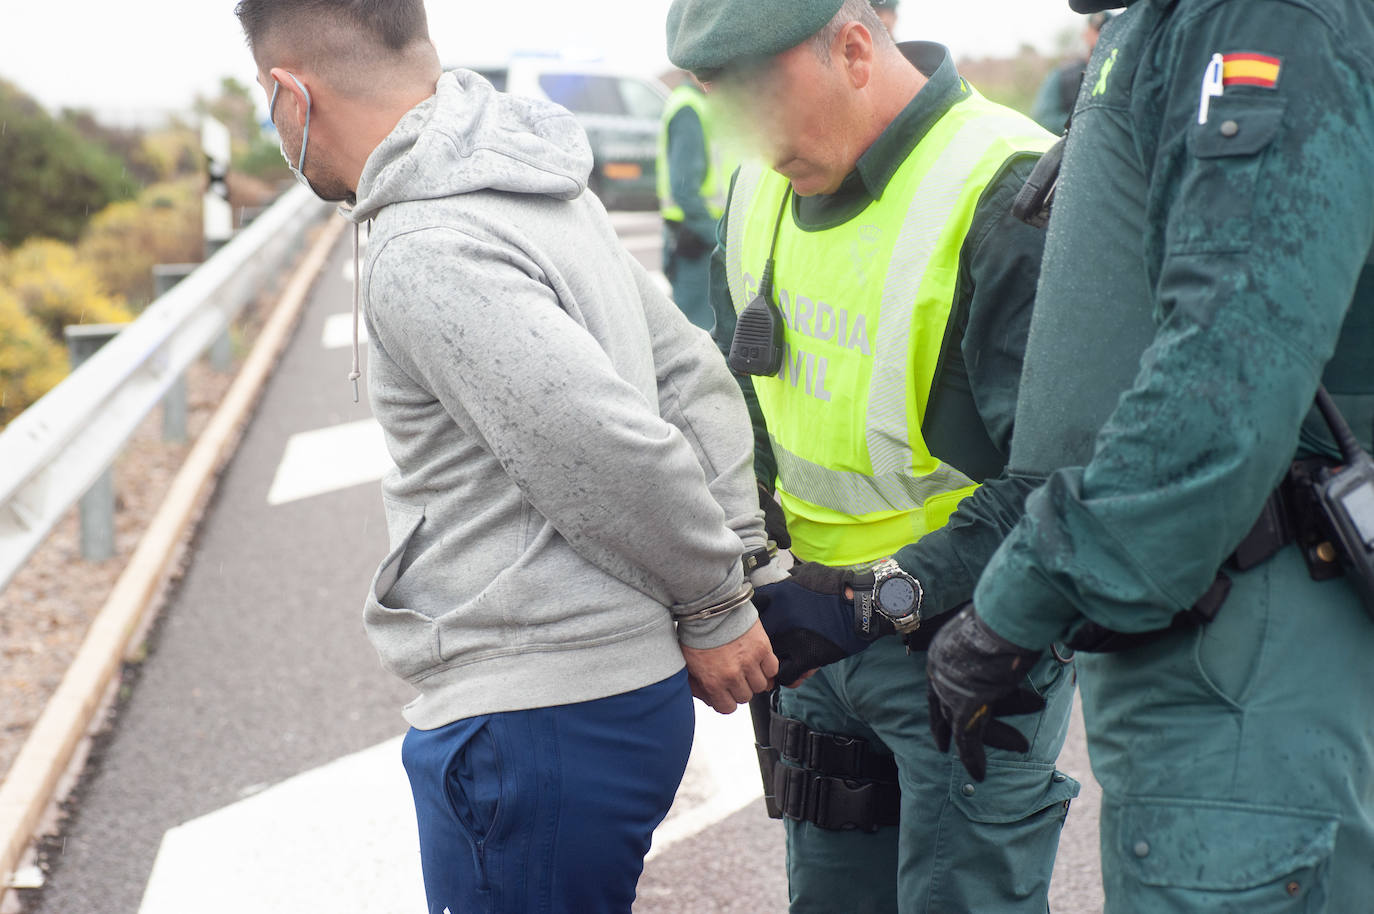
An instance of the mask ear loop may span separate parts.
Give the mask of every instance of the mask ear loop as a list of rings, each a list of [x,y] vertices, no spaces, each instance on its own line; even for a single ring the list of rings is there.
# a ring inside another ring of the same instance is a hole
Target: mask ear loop
[[[301,150],[298,159],[297,168],[303,175],[303,169],[308,143],[313,102],[308,90],[293,73],[286,73],[293,81],[306,97],[307,107],[305,123],[303,130]],[[281,86],[280,82],[274,82],[274,87],[269,106],[269,119],[275,123],[275,108]]]

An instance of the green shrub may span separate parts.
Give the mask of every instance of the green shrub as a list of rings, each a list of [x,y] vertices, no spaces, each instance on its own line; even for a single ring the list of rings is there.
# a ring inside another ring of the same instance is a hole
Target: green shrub
[[[131,316],[118,297],[107,294],[96,273],[86,264],[79,261],[76,251],[69,245],[48,239],[33,239],[13,250],[0,266],[0,286],[16,299],[27,314],[58,344],[63,340],[63,328],[68,325],[128,322]]]
[[[26,313],[18,298],[0,286],[0,427],[6,424],[61,381],[68,371],[65,349],[48,336],[39,323]]]
[[[133,194],[136,187],[119,159],[100,145],[83,138],[71,125],[54,120],[33,100],[8,83],[0,80],[0,167],[4,171],[0,183],[0,244],[15,245],[31,237],[47,237],[74,242],[91,213]]]
[[[113,204],[92,217],[77,247],[78,258],[93,270],[106,290],[123,297],[137,312],[153,298],[152,268],[155,264],[198,262],[204,257],[200,178],[189,178],[180,181],[159,184],[147,189],[135,200]]]

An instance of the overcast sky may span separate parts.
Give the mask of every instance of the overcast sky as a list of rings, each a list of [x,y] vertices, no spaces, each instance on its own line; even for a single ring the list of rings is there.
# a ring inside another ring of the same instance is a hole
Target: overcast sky
[[[83,107],[134,118],[188,107],[196,93],[210,93],[227,74],[251,83],[255,73],[232,11],[235,0],[0,0],[0,77],[14,83],[49,108]],[[500,59],[513,50],[576,49],[645,73],[667,68],[663,23],[671,0],[427,0],[431,33],[446,64]],[[932,39],[948,44],[957,56],[1011,54],[1023,41],[1050,51],[1058,35],[1078,28],[1080,20],[1062,0],[952,0],[941,5],[923,0],[904,0],[897,30],[898,39]]]

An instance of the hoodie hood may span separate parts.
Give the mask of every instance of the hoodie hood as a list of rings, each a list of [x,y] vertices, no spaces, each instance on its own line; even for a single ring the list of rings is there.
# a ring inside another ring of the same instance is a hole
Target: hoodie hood
[[[583,129],[568,111],[551,103],[497,92],[487,80],[472,71],[454,70],[440,76],[435,94],[409,111],[370,156],[358,183],[356,204],[346,214],[355,224],[374,218],[382,208],[393,203],[440,198],[481,190],[543,195],[570,200],[584,192],[592,166],[592,154]]]

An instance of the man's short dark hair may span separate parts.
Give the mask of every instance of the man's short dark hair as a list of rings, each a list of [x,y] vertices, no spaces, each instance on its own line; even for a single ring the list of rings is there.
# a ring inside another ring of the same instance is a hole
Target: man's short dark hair
[[[393,51],[403,51],[417,41],[428,40],[427,18],[423,0],[240,0],[235,9],[249,45],[256,55],[264,37],[277,28],[291,26],[308,32],[320,21],[346,19],[371,36],[381,45]]]

